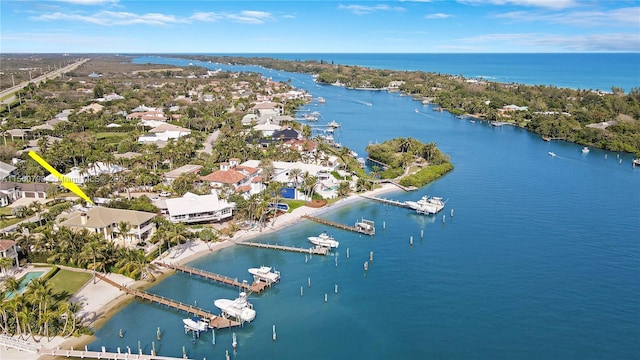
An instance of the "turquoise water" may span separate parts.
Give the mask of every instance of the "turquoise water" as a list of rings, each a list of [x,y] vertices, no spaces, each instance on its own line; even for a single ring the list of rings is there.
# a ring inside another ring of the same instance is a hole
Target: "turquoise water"
[[[31,271],[33,272],[29,272],[19,280],[19,286],[17,290],[18,294],[22,293],[27,287],[31,280],[41,277],[44,273],[44,271]],[[14,294],[13,292],[9,292],[6,294],[6,298],[11,298],[15,295]]]
[[[274,234],[265,235],[259,240],[308,247],[306,238],[326,230],[340,242],[340,248],[330,257],[315,256],[305,262],[305,255],[234,246],[193,262],[189,265],[249,281],[248,268],[267,264],[282,272],[282,281],[262,294],[251,297],[257,313],[256,320],[242,328],[216,332],[216,346],[209,332],[193,343],[191,335],[185,335],[180,321],[188,315],[139,301],[130,304],[99,329],[91,349],[137,348],[138,340],[147,354],[154,341],[160,355],[181,356],[183,345],[191,359],[223,358],[226,350],[231,351],[232,332],[236,331],[239,345],[234,358],[255,359],[402,359],[451,358],[530,359],[635,359],[640,351],[640,240],[637,224],[640,217],[640,168],[631,168],[632,156],[593,149],[585,155],[581,146],[564,142],[547,142],[524,130],[508,126],[493,127],[437,112],[398,94],[351,90],[314,84],[309,76],[261,70],[278,80],[292,78],[295,84],[328,101],[316,108],[327,122],[334,119],[342,124],[335,138],[363,155],[366,144],[402,135],[435,142],[450,157],[456,169],[437,181],[409,194],[399,191],[385,195],[400,200],[416,199],[426,194],[448,198],[446,209],[438,216],[420,216],[409,211],[364,200],[321,215],[327,219],[350,224],[363,217],[377,221],[377,234],[373,237],[362,236],[303,220]],[[214,312],[213,299],[236,297],[236,290],[177,273],[149,290]],[[362,268],[372,250],[375,256],[367,271]],[[156,341],[157,326],[163,331],[162,341]],[[277,342],[272,341],[272,325],[277,329]],[[125,337],[117,336],[122,327]],[[546,155],[552,150],[558,157]]]

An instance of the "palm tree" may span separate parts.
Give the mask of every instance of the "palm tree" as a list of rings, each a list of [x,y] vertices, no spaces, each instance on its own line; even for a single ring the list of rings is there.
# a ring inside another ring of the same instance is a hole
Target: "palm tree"
[[[119,235],[120,238],[121,236],[123,247],[126,243],[126,239],[128,236],[130,240],[131,238],[132,237],[128,234],[131,229],[131,227],[130,223],[125,221],[121,221],[120,223],[119,221],[117,228]]]
[[[14,262],[12,258],[4,257],[0,257],[0,269],[1,269],[3,274],[7,274],[8,270],[7,269],[13,266]]]
[[[345,181],[341,181],[338,186],[337,193],[338,196],[341,197],[346,197],[349,193],[350,192],[350,188],[349,183]]]
[[[300,177],[302,176],[303,172],[300,168],[294,168],[290,170],[289,173],[288,179],[293,181],[294,185],[294,187],[298,188]]]
[[[199,238],[206,243],[209,249],[210,250],[211,250],[210,243],[212,242],[216,242],[219,238],[219,232],[208,228],[204,229],[199,232]]]

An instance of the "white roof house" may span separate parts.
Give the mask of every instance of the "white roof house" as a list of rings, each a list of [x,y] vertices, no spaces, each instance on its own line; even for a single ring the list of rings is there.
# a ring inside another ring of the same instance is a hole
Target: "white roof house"
[[[108,164],[101,162],[96,162],[84,170],[78,167],[73,167],[70,172],[64,175],[64,176],[68,178],[73,182],[77,184],[83,184],[88,181],[92,177],[96,177],[103,174],[115,174],[126,170],[125,168],[116,164]],[[59,182],[58,178],[51,174],[44,178],[46,182]]]
[[[232,217],[232,211],[235,206],[235,204],[219,198],[216,192],[206,195],[198,195],[191,193],[186,193],[183,197],[177,198],[171,198],[165,200],[170,221],[174,223],[181,222],[186,223],[220,221]]]
[[[164,123],[150,130],[150,134],[144,134],[138,138],[138,143],[161,141],[167,141],[171,139],[177,139],[183,136],[191,135],[191,130],[178,126],[171,124]]]

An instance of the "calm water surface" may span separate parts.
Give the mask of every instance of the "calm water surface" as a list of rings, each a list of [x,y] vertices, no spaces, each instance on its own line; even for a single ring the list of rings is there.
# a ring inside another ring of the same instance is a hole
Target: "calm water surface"
[[[361,217],[376,220],[377,236],[366,237],[303,221],[258,240],[307,247],[307,237],[327,230],[340,241],[340,248],[331,257],[314,256],[306,262],[304,255],[234,246],[193,262],[189,265],[249,281],[247,268],[269,264],[282,272],[282,282],[251,299],[258,313],[255,321],[241,329],[218,331],[213,346],[211,331],[195,341],[182,330],[183,314],[158,306],[134,301],[97,331],[97,339],[89,348],[131,348],[135,352],[139,342],[147,354],[153,341],[160,355],[181,356],[183,346],[191,359],[223,359],[226,349],[237,359],[391,359],[460,358],[523,359],[583,359],[587,358],[632,359],[640,352],[640,189],[640,169],[631,168],[631,156],[592,149],[583,155],[580,146],[563,142],[547,142],[523,130],[507,126],[495,128],[478,121],[461,120],[397,94],[351,90],[314,84],[309,76],[258,69],[277,80],[293,78],[294,84],[326,99],[326,104],[308,107],[323,114],[321,121],[336,120],[342,124],[335,139],[363,155],[366,144],[401,136],[436,142],[441,150],[450,155],[456,169],[435,182],[412,193],[396,192],[385,195],[401,200],[416,199],[427,193],[448,199],[446,208],[439,216],[420,216],[406,210],[364,200],[321,215],[328,219],[351,224]],[[149,290],[217,313],[213,299],[236,297],[236,290],[177,273]],[[184,65],[190,61],[152,58],[156,62]],[[235,330],[240,345],[234,355],[230,341]],[[367,272],[362,269],[372,250],[375,256]],[[162,341],[156,341],[157,326],[163,331]],[[277,328],[277,342],[272,341],[272,325]],[[117,335],[121,327],[126,332],[123,339]],[[554,158],[547,155],[550,150],[559,155]]]

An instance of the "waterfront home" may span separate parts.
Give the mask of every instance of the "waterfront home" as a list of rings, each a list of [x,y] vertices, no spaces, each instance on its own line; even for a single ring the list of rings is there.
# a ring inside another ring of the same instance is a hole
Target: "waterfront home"
[[[139,119],[143,121],[154,120],[159,121],[163,121],[163,122],[167,120],[167,116],[165,115],[163,111],[148,111],[144,112],[133,112],[126,115],[126,119],[130,120],[135,119]]]
[[[219,222],[232,217],[235,204],[219,198],[215,190],[211,194],[203,195],[197,195],[189,192],[179,198],[170,198],[165,200],[169,219],[172,223],[189,223],[212,222]]]
[[[6,239],[2,239],[0,242],[0,257],[5,258],[9,258],[13,260],[15,267],[19,266],[18,254],[17,250],[16,241]],[[0,275],[4,277],[8,275],[9,271],[13,266],[10,269],[0,268]]]
[[[220,189],[226,186],[231,186],[235,190],[243,186],[249,186],[251,194],[259,192],[262,188],[262,182],[255,182],[254,179],[258,177],[262,170],[257,166],[251,166],[239,165],[239,159],[234,158],[220,164],[220,169],[202,177],[200,179],[209,183],[210,186],[215,189]]]
[[[100,207],[93,207],[87,210],[83,209],[74,213],[69,219],[62,221],[59,225],[78,231],[85,229],[93,233],[101,234],[105,240],[114,242],[118,245],[129,247],[135,245],[148,239],[155,232],[155,225],[151,220],[157,216],[155,213],[131,210]],[[129,229],[126,234],[120,234],[120,223],[126,223]]]

